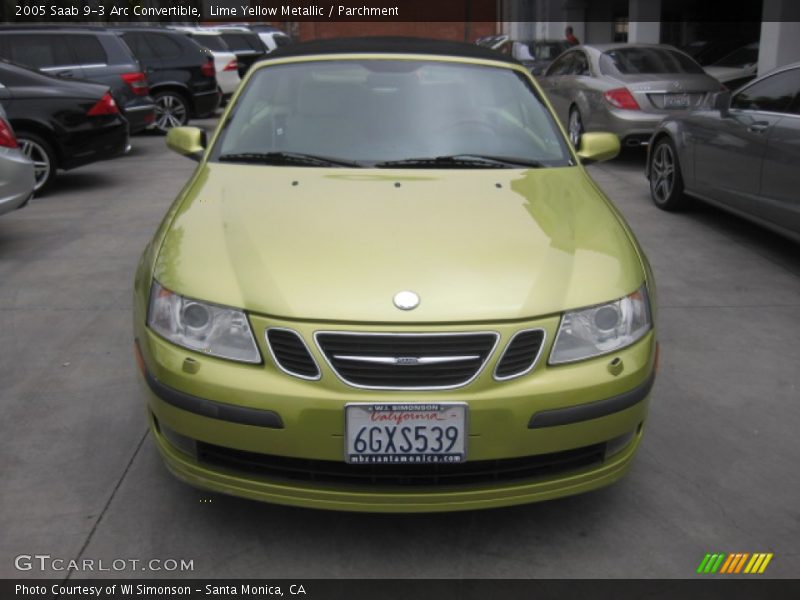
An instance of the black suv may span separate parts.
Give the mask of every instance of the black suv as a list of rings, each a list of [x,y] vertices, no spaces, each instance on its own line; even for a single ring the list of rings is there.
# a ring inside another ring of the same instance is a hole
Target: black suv
[[[144,67],[156,105],[156,128],[165,131],[173,127],[185,125],[191,117],[202,117],[214,112],[220,103],[213,57],[210,52],[182,33],[153,27],[126,27],[116,29]]]
[[[149,92],[147,79],[141,67],[129,49],[116,33],[107,30],[82,28],[19,26],[0,27],[0,57],[63,78],[83,79],[108,86],[115,101],[128,121],[131,134],[140,131],[155,121],[155,103]]]

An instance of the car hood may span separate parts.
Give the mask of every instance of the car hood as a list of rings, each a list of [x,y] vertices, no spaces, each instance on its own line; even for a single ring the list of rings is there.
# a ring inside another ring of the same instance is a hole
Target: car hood
[[[491,321],[540,316],[615,299],[635,290],[644,281],[640,260],[626,229],[583,171],[578,167],[520,170],[381,170],[268,167],[211,163],[201,166],[167,229],[154,268],[154,277],[166,287],[190,297],[273,316],[330,321],[387,323]],[[393,307],[393,296],[401,290],[414,290],[422,300],[416,310],[405,312]]]

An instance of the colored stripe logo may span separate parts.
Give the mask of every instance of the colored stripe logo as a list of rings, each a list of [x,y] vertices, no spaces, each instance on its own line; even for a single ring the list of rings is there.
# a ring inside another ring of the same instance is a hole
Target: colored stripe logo
[[[701,574],[762,574],[773,557],[773,553],[707,553],[698,567],[696,573]]]

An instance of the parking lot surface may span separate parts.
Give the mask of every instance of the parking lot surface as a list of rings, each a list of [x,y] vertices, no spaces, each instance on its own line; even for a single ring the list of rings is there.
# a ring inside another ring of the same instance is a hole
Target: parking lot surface
[[[139,254],[196,164],[167,151],[162,136],[133,137],[134,152],[118,160],[92,165],[60,177],[51,193],[0,219],[0,481],[0,576],[5,577],[388,577],[393,578],[692,577],[706,552],[774,552],[765,577],[795,577],[800,570],[800,479],[797,474],[800,463],[800,246],[704,205],[682,215],[659,212],[649,200],[641,153],[629,153],[611,162],[590,167],[591,174],[627,217],[653,265],[658,286],[661,360],[644,441],[630,474],[616,485],[587,495],[500,510],[432,515],[370,515],[322,512],[276,506],[202,492],[179,482],[166,472],[149,437],[132,349],[130,288]],[[44,554],[66,559],[193,560],[194,571],[57,571],[17,571],[13,560],[20,554]]]

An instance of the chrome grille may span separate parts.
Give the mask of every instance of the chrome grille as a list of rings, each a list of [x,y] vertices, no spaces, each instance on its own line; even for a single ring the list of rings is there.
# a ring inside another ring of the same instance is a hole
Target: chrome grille
[[[415,390],[449,389],[464,386],[476,378],[487,362],[498,342],[499,336],[496,332],[486,332],[443,334],[412,334],[333,332],[316,332],[315,339],[326,360],[340,379],[351,386],[370,389]]]

